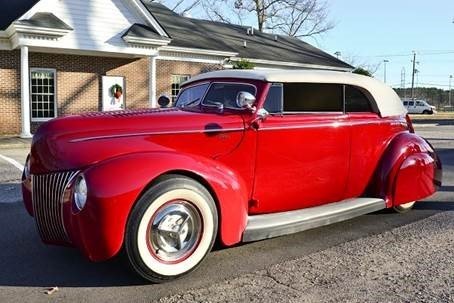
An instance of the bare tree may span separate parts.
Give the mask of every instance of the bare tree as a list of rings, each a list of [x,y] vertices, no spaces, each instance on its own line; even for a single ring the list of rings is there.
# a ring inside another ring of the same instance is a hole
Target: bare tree
[[[259,31],[268,31],[285,34],[296,37],[302,37],[315,36],[323,33],[333,28],[335,24],[328,17],[328,8],[327,3],[323,0],[219,0],[202,0],[202,6],[208,18],[215,20],[231,23],[238,23],[243,24],[248,20],[249,25],[256,26]]]
[[[202,10],[197,10],[199,17],[206,18],[212,20],[235,24],[247,25],[256,27],[260,31],[270,31],[300,38],[305,37],[313,37],[328,31],[334,27],[334,23],[328,17],[328,8],[326,0],[157,0],[178,13],[183,14],[201,6]]]
[[[360,59],[358,56],[350,54],[349,55],[345,55],[340,58],[341,59],[356,68],[362,69],[368,71],[373,77],[381,66],[382,62],[382,61],[374,63],[371,62],[366,60]]]
[[[189,12],[201,4],[202,0],[172,0],[158,0],[157,2],[164,4],[172,10],[180,14],[184,14]]]

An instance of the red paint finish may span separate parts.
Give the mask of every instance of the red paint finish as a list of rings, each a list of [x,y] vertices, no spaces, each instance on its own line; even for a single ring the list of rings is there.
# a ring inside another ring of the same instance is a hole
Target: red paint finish
[[[253,197],[259,202],[249,210],[253,214],[285,211],[318,205],[334,201],[339,201],[344,198],[349,166],[349,129],[346,122],[347,117],[342,114],[298,114],[294,115],[285,115],[271,116],[263,122],[258,130],[258,135],[255,183]]]
[[[424,198],[434,193],[441,184],[442,178],[442,168],[441,163],[433,148],[427,141],[413,133],[404,132],[396,135],[388,145],[384,154],[381,158],[378,168],[377,168],[366,192],[367,196],[374,196],[382,198],[387,201],[387,206],[390,207]],[[416,188],[420,184],[424,184],[423,188]],[[410,172],[419,171],[419,174],[411,174]],[[431,180],[427,179],[430,175]]]
[[[435,167],[436,167],[435,159],[428,154],[424,153],[419,153],[417,154],[413,154],[406,158],[402,164],[396,179],[395,190],[393,198],[394,205],[398,205],[404,203],[421,199],[429,196],[437,190],[437,184],[434,183],[436,171]],[[407,190],[411,188],[414,190]]]
[[[389,143],[396,134],[403,132],[407,132],[406,121],[402,118],[398,117],[388,118],[380,118],[378,114],[372,113],[351,113],[347,116],[350,127],[350,165],[349,174],[346,191],[346,198],[357,197],[363,195],[376,169],[383,154]]]
[[[441,180],[441,165],[433,149],[425,140],[409,132],[409,125],[405,117],[382,118],[375,114],[346,114],[342,113],[275,115],[253,125],[256,115],[246,111],[226,110],[220,114],[200,107],[193,110],[170,109],[98,113],[55,119],[43,125],[34,137],[31,152],[31,173],[35,175],[66,171],[79,171],[84,174],[88,188],[88,199],[85,208],[76,213],[72,199],[72,183],[63,198],[63,223],[71,244],[79,249],[90,259],[95,261],[106,260],[116,255],[122,246],[128,217],[137,200],[162,174],[179,173],[192,177],[201,182],[213,194],[219,213],[219,238],[224,245],[232,245],[240,242],[249,215],[293,210],[361,196],[385,198],[389,207],[425,197],[433,193]],[[256,85],[258,109],[263,105],[270,83],[240,79],[215,79],[220,82],[244,82]],[[30,179],[23,180],[24,201],[28,211],[33,214]]]

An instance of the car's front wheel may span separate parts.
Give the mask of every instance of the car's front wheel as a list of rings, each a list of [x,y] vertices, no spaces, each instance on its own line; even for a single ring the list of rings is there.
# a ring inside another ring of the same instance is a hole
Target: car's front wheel
[[[398,212],[399,213],[405,213],[409,211],[414,207],[415,203],[415,201],[411,202],[398,205],[393,207],[394,211]]]
[[[180,175],[168,175],[145,192],[135,205],[128,220],[125,241],[125,249],[129,260],[134,270],[147,280],[158,283],[177,278],[195,269],[211,249],[216,238],[218,223],[218,217],[215,202],[206,188],[194,180]]]
[[[426,115],[432,114],[432,111],[426,110],[425,110],[421,113],[424,114],[428,114]]]

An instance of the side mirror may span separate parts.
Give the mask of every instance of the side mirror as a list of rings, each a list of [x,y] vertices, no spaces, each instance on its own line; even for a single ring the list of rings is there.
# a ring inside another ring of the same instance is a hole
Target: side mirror
[[[261,108],[257,110],[256,117],[252,120],[250,124],[252,128],[257,129],[259,128],[260,122],[264,122],[269,115],[269,113],[266,109],[262,108]]]
[[[158,99],[157,102],[160,107],[168,107],[171,102],[170,98],[169,97],[165,95],[161,95]]]
[[[242,91],[237,94],[236,102],[238,107],[245,109],[253,110],[254,109],[254,105],[256,101],[256,100],[255,96],[248,92]]]

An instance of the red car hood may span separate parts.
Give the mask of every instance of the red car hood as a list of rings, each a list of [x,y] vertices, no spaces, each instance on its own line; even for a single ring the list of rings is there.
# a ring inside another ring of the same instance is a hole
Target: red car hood
[[[214,156],[232,149],[238,144],[243,133],[244,125],[242,117],[237,114],[223,114],[191,112],[173,108],[168,109],[157,109],[96,113],[65,117],[54,119],[42,125],[33,137],[31,156],[31,173],[36,174],[67,170],[82,169],[86,166],[109,158],[128,153],[159,150],[163,151],[176,150],[183,152],[194,152],[208,156]],[[222,140],[222,144],[213,145],[208,142],[206,148],[195,149],[193,145],[202,142],[200,136],[207,138],[224,130],[237,131],[235,136],[229,136],[230,140]]]

